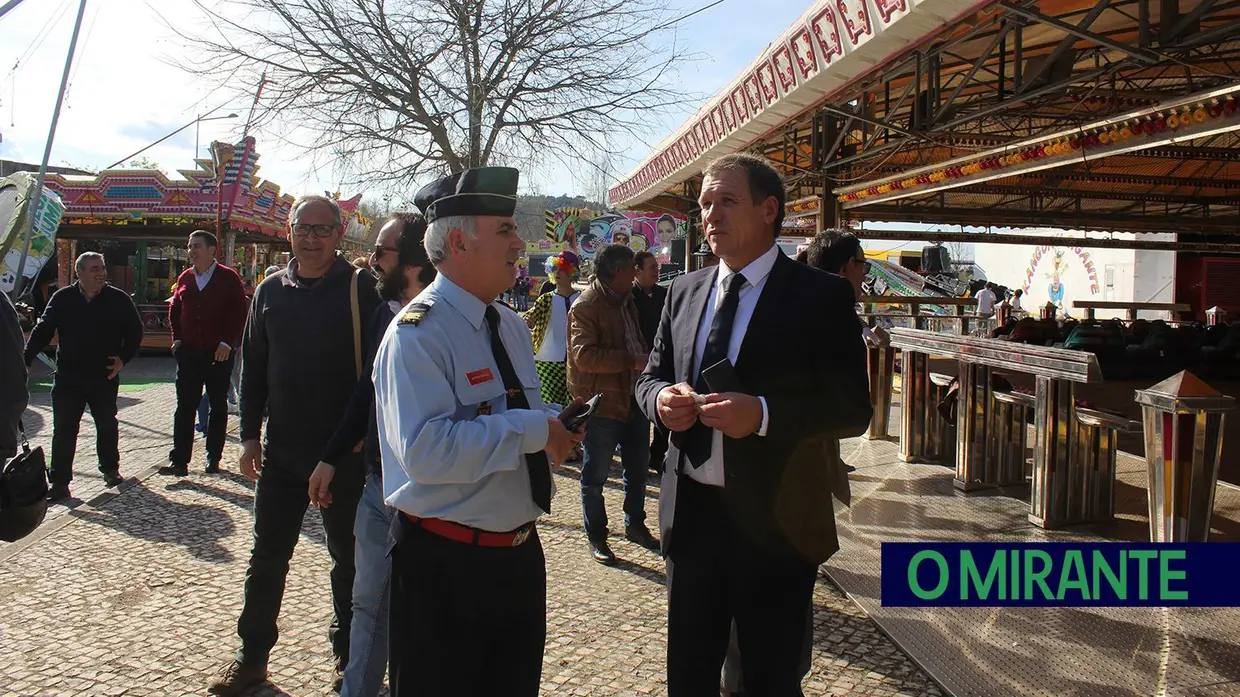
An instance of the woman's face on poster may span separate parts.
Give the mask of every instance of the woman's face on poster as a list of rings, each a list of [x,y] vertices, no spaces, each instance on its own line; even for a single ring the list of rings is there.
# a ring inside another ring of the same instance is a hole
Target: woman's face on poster
[[[658,222],[657,229],[658,237],[661,245],[666,246],[675,237],[676,227],[673,221],[667,219],[663,219]]]

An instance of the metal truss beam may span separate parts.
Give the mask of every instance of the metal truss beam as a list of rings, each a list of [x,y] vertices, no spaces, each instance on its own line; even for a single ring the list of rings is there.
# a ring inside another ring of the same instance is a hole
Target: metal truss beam
[[[1060,246],[1100,249],[1132,249],[1162,251],[1176,251],[1221,254],[1238,254],[1237,244],[1145,240],[1139,239],[1131,240],[1074,236],[1069,237],[990,233],[905,231],[865,229],[853,231],[861,238],[867,240],[912,241],[933,241],[959,243],[1028,245],[1037,246],[1049,244]]]
[[[1159,63],[1161,59],[1155,52],[1143,48],[1130,46],[1090,31],[1080,26],[1074,26],[1059,19],[1042,14],[1033,9],[1004,2],[999,5],[1000,9],[1010,14],[1022,17],[1055,28],[1072,36],[1087,40],[1108,48],[1125,53],[1140,62],[1152,65]]]
[[[1028,87],[1037,83],[1067,51],[1072,49],[1076,41],[1076,37],[1069,33],[1052,51],[1041,65],[1036,73],[1023,84],[1016,85],[1016,91],[1017,95],[1023,95]],[[1099,0],[1094,6],[1080,21],[1075,27],[1079,30],[1087,30],[1092,24],[1110,5],[1110,0]]]
[[[962,194],[971,194],[1026,197],[1032,197],[1040,199],[1081,199],[1196,206],[1201,205],[1240,206],[1240,195],[1205,197],[1201,196],[1110,191],[1085,191],[1070,189],[1060,189],[1031,186],[1006,186],[980,185],[957,190]]]
[[[1192,231],[1234,233],[1240,226],[1240,216],[1214,217],[1176,217],[1173,224],[1166,216],[1119,214],[1091,214],[1072,211],[1024,211],[1016,209],[989,210],[985,209],[874,205],[855,210],[850,219],[937,224],[1015,227],[1020,226],[1041,226],[1071,229],[1135,232],[1187,232]],[[1233,244],[1227,247],[1234,253],[1240,246]],[[923,231],[918,239],[927,239]]]

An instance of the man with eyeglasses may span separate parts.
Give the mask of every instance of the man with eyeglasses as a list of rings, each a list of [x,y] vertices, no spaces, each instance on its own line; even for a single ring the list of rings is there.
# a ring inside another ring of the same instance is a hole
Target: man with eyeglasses
[[[293,258],[286,269],[267,277],[256,290],[244,333],[241,396],[241,472],[255,482],[253,545],[245,580],[243,609],[237,626],[241,645],[236,657],[209,689],[216,695],[238,695],[267,678],[268,655],[278,638],[277,622],[287,573],[309,503],[309,480],[329,439],[342,419],[364,364],[360,329],[379,304],[374,274],[356,268],[337,250],[344,232],[343,219],[337,201],[323,196],[304,196],[290,208],[288,228]],[[336,660],[336,686],[348,661],[354,570],[354,521],[364,482],[360,438],[330,484],[331,505],[320,510],[332,563],[331,587],[334,616],[328,634]],[[264,409],[268,416],[263,434]]]
[[[207,474],[218,473],[226,436],[228,413],[227,404],[236,349],[240,344],[249,305],[240,274],[216,261],[218,242],[215,235],[205,230],[196,230],[189,237],[187,249],[191,264],[177,279],[169,306],[169,322],[173,335],[172,351],[177,362],[176,390],[177,402],[173,427],[173,445],[168,466],[160,468],[159,475],[187,476],[194,440],[194,420],[205,390],[210,407],[208,417],[203,425],[206,434]]]

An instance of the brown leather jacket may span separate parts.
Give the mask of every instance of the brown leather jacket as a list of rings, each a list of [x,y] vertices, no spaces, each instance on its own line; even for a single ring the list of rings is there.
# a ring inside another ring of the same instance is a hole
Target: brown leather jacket
[[[600,287],[601,281],[595,279],[570,308],[567,359],[567,380],[569,392],[573,397],[591,398],[595,394],[604,394],[596,416],[618,420],[628,420],[635,382],[639,372],[635,368],[636,357],[626,347],[624,312],[632,312],[637,326],[637,310],[630,293],[620,303]],[[648,350],[640,336],[636,339]]]

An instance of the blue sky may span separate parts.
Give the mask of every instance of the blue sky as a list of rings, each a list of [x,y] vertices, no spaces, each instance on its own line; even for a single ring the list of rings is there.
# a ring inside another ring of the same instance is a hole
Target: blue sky
[[[217,116],[235,112],[245,116],[245,105],[214,102],[207,89],[162,60],[188,50],[171,34],[145,0],[93,0],[87,6],[82,36],[50,163],[103,168],[217,107]],[[629,171],[649,153],[652,146],[677,127],[712,94],[732,80],[809,6],[809,0],[765,0],[757,12],[754,0],[725,0],[676,26],[675,39],[697,59],[681,65],[676,80],[685,87],[687,99],[650,125],[651,135],[622,134],[615,138],[625,154],[612,165],[618,177]],[[28,0],[0,20],[0,158],[38,162],[42,153],[78,0]],[[299,156],[293,148],[259,137],[260,174],[294,195],[341,189],[339,174]],[[566,166],[550,165],[522,175],[525,190],[547,194],[587,194],[586,187]],[[169,170],[191,168],[194,155],[194,126],[143,153]],[[214,120],[200,124],[201,157],[211,139],[232,139],[240,135],[243,118]],[[196,10],[188,0],[159,0],[159,13],[179,26],[192,26],[198,21]],[[712,0],[678,0],[669,11],[675,17],[709,4]],[[11,70],[17,58],[25,56],[16,71]],[[383,192],[362,190],[375,199]],[[346,198],[359,191],[345,189]]]

